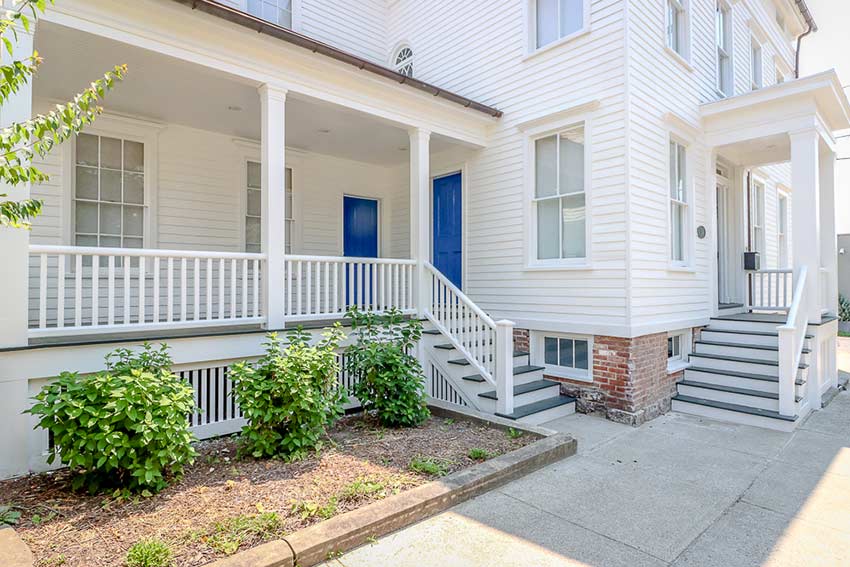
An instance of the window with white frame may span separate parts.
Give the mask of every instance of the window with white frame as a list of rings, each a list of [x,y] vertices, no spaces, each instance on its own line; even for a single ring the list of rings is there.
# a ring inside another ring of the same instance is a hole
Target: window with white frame
[[[732,86],[732,75],[731,54],[732,50],[731,41],[731,12],[727,4],[722,0],[718,0],[716,6],[715,22],[717,59],[716,64],[717,82],[716,86],[718,91],[727,97],[733,95]]]
[[[674,372],[680,370],[687,365],[687,360],[691,350],[691,341],[692,335],[689,329],[668,332],[667,343],[667,366],[668,372]]]
[[[779,192],[778,199],[778,211],[777,234],[779,254],[779,268],[784,268],[788,266],[789,261],[787,235],[788,223],[788,196]]]
[[[751,63],[750,67],[751,71],[751,90],[757,90],[763,86],[763,74],[762,47],[754,37],[751,42]]]
[[[674,264],[685,265],[687,258],[687,232],[689,199],[687,183],[687,150],[685,146],[672,139],[669,144],[669,180],[670,202],[670,223],[671,259]]]
[[[414,54],[412,48],[406,45],[399,48],[396,52],[393,61],[394,69],[401,74],[409,77],[413,77],[414,67]]]
[[[536,48],[541,48],[563,38],[571,35],[585,28],[585,0],[531,0],[534,8],[535,42]]]
[[[589,380],[592,375],[592,337],[557,333],[543,332],[535,332],[532,337],[532,356],[535,361],[543,363],[546,367],[546,373],[555,376]]]
[[[750,220],[751,234],[750,251],[764,253],[765,249],[765,187],[763,183],[752,179],[750,186]]]
[[[262,195],[261,164],[253,161],[247,161],[245,235],[245,252],[261,252]],[[289,167],[285,169],[285,254],[290,254],[292,249],[292,239],[294,219],[293,206],[292,171]]]
[[[247,0],[247,9],[248,13],[280,26],[291,29],[293,16],[292,4],[292,0]]]
[[[586,259],[586,235],[587,229],[586,206],[585,139],[585,123],[534,140],[534,213],[536,220],[536,256],[539,260]]]
[[[143,248],[145,213],[145,146],[141,142],[91,134],[81,134],[76,139],[73,202],[73,229],[74,243],[79,246]]]
[[[688,38],[687,33],[687,7],[688,0],[666,0],[666,46],[682,57],[687,59],[687,42]]]

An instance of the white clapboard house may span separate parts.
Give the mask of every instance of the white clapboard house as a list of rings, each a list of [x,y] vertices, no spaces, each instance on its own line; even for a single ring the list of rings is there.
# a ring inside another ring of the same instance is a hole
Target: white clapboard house
[[[29,190],[46,204],[31,231],[0,230],[0,477],[43,469],[49,438],[23,411],[40,387],[63,370],[91,372],[102,368],[105,352],[162,339],[171,344],[176,370],[194,385],[202,412],[189,418],[199,437],[235,431],[242,422],[229,394],[228,364],[260,355],[265,332],[303,325],[318,331],[354,305],[381,311],[393,306],[424,320],[428,330],[419,349],[431,397],[535,424],[578,411],[602,411],[612,420],[638,424],[669,410],[788,430],[821,405],[821,394],[836,384],[837,287],[833,132],[850,127],[850,107],[834,72],[796,78],[795,51],[816,26],[804,0],[57,0],[31,34],[21,33],[18,57],[37,50],[46,60],[32,83],[2,108],[2,124],[24,119],[72,96],[115,64],[127,63],[130,74],[105,101],[105,114],[81,135],[39,163],[51,180]]]

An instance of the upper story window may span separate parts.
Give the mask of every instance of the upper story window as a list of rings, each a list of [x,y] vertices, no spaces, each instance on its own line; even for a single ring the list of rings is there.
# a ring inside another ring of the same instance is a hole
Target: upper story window
[[[755,38],[753,38],[751,44],[751,90],[757,90],[763,86],[763,73],[762,48]]]
[[[541,48],[580,31],[586,27],[585,0],[532,0],[532,5],[534,10],[535,48]]]
[[[145,145],[140,142],[90,134],[81,134],[76,138],[73,210],[73,229],[74,243],[79,246],[142,248],[144,235],[145,203]]]
[[[688,53],[688,49],[687,45],[688,41],[687,29],[688,25],[687,0],[666,0],[666,43],[667,47],[682,57],[687,59]]]
[[[291,29],[293,16],[292,7],[292,0],[247,0],[247,9],[248,13],[280,26]]]
[[[247,165],[246,192],[245,243],[245,252],[261,253],[262,190],[261,163],[248,160]],[[292,173],[291,168],[285,168],[285,254],[290,254],[292,249],[292,239],[294,219],[293,204]]]
[[[409,77],[413,77],[414,69],[414,54],[412,49],[408,46],[402,46],[397,50],[393,60],[394,68],[398,73]]]
[[[687,184],[687,150],[685,146],[671,139],[669,149],[670,219],[671,260],[674,264],[681,265],[685,264],[686,260],[688,215],[689,199]]]
[[[587,229],[585,161],[585,124],[583,123],[557,133],[534,140],[534,210],[537,236],[536,259],[541,260],[586,259],[586,235]]]
[[[718,0],[716,7],[715,17],[717,62],[717,82],[716,86],[718,91],[724,96],[730,96],[733,94],[732,85],[732,75],[731,54],[732,50],[731,37],[732,33],[731,22],[731,11],[724,1]]]

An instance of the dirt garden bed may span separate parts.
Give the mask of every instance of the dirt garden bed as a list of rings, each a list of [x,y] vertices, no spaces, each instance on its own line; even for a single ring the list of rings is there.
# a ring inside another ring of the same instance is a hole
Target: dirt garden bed
[[[283,536],[320,521],[426,483],[438,477],[535,442],[537,436],[508,432],[479,423],[434,416],[419,428],[394,430],[377,427],[357,415],[341,420],[330,433],[332,444],[316,455],[294,463],[236,458],[237,440],[233,437],[198,443],[199,457],[180,482],[150,498],[128,501],[70,493],[67,472],[41,474],[0,482],[0,504],[14,504],[23,513],[15,529],[32,550],[38,566],[98,567],[123,565],[128,548],[142,538],[160,538],[173,550],[176,566],[197,566]]]

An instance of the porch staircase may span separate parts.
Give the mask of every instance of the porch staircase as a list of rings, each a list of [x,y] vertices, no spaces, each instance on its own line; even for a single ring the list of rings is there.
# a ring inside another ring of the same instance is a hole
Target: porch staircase
[[[790,416],[779,414],[779,338],[777,327],[782,321],[777,315],[746,313],[712,318],[709,326],[702,330],[699,340],[695,341],[694,351],[689,357],[690,366],[684,370],[684,379],[677,384],[677,395],[672,398],[672,409],[678,412],[783,431],[792,431],[805,413],[806,386],[812,334],[806,335],[795,381],[795,414]]]
[[[531,364],[530,352],[518,351],[513,352],[514,402],[514,412],[507,414],[497,412],[497,392],[481,374],[476,373],[470,361],[459,353],[455,346],[451,344],[440,330],[433,328],[423,332],[423,340],[430,368],[426,370],[430,393],[434,397],[443,397],[445,401],[453,401],[485,413],[528,424],[540,424],[575,412],[575,398],[560,394],[559,383],[543,378],[544,367]]]

